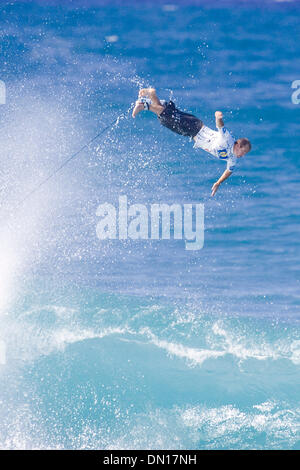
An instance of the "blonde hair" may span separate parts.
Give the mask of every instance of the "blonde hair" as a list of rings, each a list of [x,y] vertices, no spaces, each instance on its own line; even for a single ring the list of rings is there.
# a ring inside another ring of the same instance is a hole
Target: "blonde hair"
[[[240,138],[236,141],[240,144],[241,147],[248,147],[249,149],[248,151],[249,153],[252,147],[250,140],[246,138]]]

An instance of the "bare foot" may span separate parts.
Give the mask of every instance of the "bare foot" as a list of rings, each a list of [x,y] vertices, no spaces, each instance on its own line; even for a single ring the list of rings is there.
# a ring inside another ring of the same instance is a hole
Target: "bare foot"
[[[156,91],[154,88],[144,88],[139,91],[139,97],[145,97],[145,96],[150,98],[153,104],[161,105],[161,104],[157,96]]]
[[[144,104],[139,100],[137,100],[135,104],[134,108],[132,112],[132,117],[135,118],[139,113],[140,112],[143,110],[144,110]]]
[[[139,112],[140,112],[145,109],[144,104],[141,100],[141,99],[146,97],[150,99],[151,101],[149,104],[148,109],[154,113],[158,116],[161,114],[164,109],[164,107],[161,103],[156,94],[156,90],[153,88],[144,88],[139,91],[139,99],[136,101],[135,106],[132,113],[132,117],[135,118]]]

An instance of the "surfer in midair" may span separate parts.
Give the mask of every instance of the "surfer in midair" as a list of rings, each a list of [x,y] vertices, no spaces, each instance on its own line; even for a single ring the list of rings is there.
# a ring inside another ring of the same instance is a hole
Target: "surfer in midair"
[[[218,180],[213,184],[211,195],[214,196],[222,182],[229,178],[234,170],[236,165],[237,159],[242,157],[251,150],[251,142],[246,138],[240,138],[235,140],[224,124],[222,111],[216,111],[215,116],[217,132],[204,125],[202,121],[195,116],[191,114],[183,112],[176,108],[173,101],[167,101],[159,99],[154,88],[144,88],[139,91],[139,95],[134,107],[132,114],[134,118],[143,110],[151,111],[156,114],[161,124],[180,135],[187,136],[194,140],[194,147],[203,149],[204,150],[220,160],[224,160],[227,164],[226,169]]]

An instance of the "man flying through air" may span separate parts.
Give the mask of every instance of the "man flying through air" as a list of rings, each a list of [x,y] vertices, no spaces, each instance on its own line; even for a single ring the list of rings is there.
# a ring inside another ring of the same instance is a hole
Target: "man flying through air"
[[[212,191],[211,195],[214,196],[220,185],[224,181],[231,175],[235,167],[238,158],[242,157],[251,150],[251,142],[246,138],[234,139],[228,130],[224,127],[223,116],[222,112],[216,111],[215,113],[217,132],[204,125],[202,121],[193,115],[181,111],[177,109],[172,101],[167,102],[158,98],[154,88],[147,88],[140,90],[138,99],[133,110],[132,115],[134,117],[143,110],[148,110],[154,112],[160,121],[160,123],[174,132],[184,136],[188,136],[193,139],[195,148],[201,148],[219,159],[227,162],[226,170],[212,187]]]

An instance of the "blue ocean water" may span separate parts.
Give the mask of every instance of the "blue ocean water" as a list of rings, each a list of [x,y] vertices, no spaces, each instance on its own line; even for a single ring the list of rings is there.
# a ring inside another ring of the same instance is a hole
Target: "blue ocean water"
[[[0,376],[0,448],[6,449],[300,449],[299,424],[300,347],[299,326],[299,105],[292,103],[292,82],[299,79],[299,2],[193,1],[79,1],[0,2],[0,77],[6,88],[6,104],[0,106],[1,155],[0,160],[0,333],[1,347]],[[205,203],[205,244],[201,251],[185,251],[184,240],[99,240],[96,235],[98,205],[105,202],[116,204],[120,195],[127,195],[129,203]],[[151,113],[142,113],[133,121],[129,111],[141,86],[155,86],[161,99],[173,98],[179,108],[194,113],[213,128],[215,109],[223,110],[226,124],[235,136],[249,136],[253,146],[252,153],[242,159],[235,173],[211,199],[210,188],[224,170],[222,163],[193,148],[189,140],[165,130]],[[19,206],[25,196],[69,157],[124,112],[120,121],[67,165],[62,171]]]

